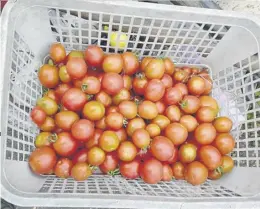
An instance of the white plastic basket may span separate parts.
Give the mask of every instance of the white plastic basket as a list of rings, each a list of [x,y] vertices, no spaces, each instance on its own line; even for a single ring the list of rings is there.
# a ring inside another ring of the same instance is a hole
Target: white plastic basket
[[[233,203],[243,203],[260,200],[260,83],[259,52],[260,26],[257,19],[236,13],[212,10],[189,8],[155,4],[124,1],[105,1],[65,0],[61,2],[56,0],[15,0],[8,3],[2,15],[1,51],[3,87],[1,127],[2,131],[1,145],[1,170],[2,196],[9,201],[17,205],[38,206],[56,206],[126,208],[195,208],[196,203],[203,202],[212,202],[216,205],[221,203],[223,207]],[[232,156],[235,162],[236,167],[231,174],[225,175],[220,181],[208,181],[202,185],[194,187],[184,181],[161,182],[155,185],[146,184],[141,180],[126,180],[118,176],[114,178],[102,175],[94,175],[84,182],[76,182],[71,179],[60,179],[53,176],[36,176],[29,169],[27,160],[34,147],[34,139],[38,131],[30,120],[29,115],[31,109],[41,95],[41,87],[37,79],[37,71],[47,54],[50,44],[57,41],[65,45],[67,50],[76,49],[83,50],[90,44],[96,44],[101,45],[105,52],[118,52],[118,48],[111,47],[108,42],[112,30],[122,31],[128,35],[129,39],[128,44],[124,50],[139,51],[141,57],[149,55],[156,56],[170,56],[177,64],[208,65],[213,73],[215,89],[214,94],[219,97],[226,95],[225,100],[226,106],[222,110],[236,121],[236,125],[232,132],[236,139],[236,146]],[[102,30],[104,25],[108,25],[109,31]]]

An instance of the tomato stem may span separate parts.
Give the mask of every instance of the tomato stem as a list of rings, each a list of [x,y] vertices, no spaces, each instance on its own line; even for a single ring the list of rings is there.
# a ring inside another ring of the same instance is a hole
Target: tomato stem
[[[48,141],[54,143],[55,143],[58,138],[57,134],[55,133],[49,136],[48,137]]]
[[[126,127],[128,125],[128,121],[125,117],[123,120],[123,126]]]
[[[145,77],[144,73],[143,73],[139,72],[141,73],[137,73],[136,72],[135,77],[142,79]]]
[[[88,85],[87,84],[82,84],[81,89],[84,93],[87,89],[88,87]]]
[[[48,62],[49,65],[54,66],[54,63],[52,59],[49,59]]]
[[[89,165],[90,169],[93,171],[97,170],[98,167],[97,166]]]
[[[116,169],[108,172],[107,174],[113,177],[113,176],[118,175],[120,175],[120,171],[119,168]]]

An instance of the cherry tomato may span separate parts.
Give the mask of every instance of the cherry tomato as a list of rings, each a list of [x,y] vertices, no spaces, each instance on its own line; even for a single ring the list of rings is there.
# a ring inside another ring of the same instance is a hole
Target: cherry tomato
[[[172,166],[172,170],[174,178],[178,180],[179,179],[184,179],[184,177],[185,167],[183,163],[179,162],[175,162]]]
[[[220,133],[222,134],[218,134],[214,141],[214,143],[215,147],[219,150],[222,155],[225,155],[231,153],[235,146],[235,141],[233,137],[228,133]]]
[[[199,122],[202,122],[207,123],[211,122],[215,119],[216,115],[216,111],[213,108],[209,107],[201,107],[196,113],[196,117]]]
[[[67,61],[76,57],[80,58],[84,58],[84,55],[82,51],[81,51],[74,50],[70,52],[67,56]]]
[[[173,74],[175,70],[175,66],[171,59],[169,58],[165,58],[163,59],[165,68],[165,73],[169,75],[173,75]]]
[[[209,145],[205,145],[200,148],[198,152],[200,160],[209,170],[214,170],[221,166],[223,161],[222,158],[221,154],[218,150],[218,149],[213,146]]]
[[[183,163],[190,163],[194,161],[196,159],[197,155],[197,147],[195,145],[187,143],[188,144],[185,144],[181,145],[181,146],[178,153],[179,153],[179,160]]]
[[[124,101],[120,103],[118,107],[119,107],[119,111],[124,117],[128,119],[132,119],[136,117],[137,113],[137,106],[135,102],[131,101]]]
[[[100,138],[99,139],[99,145],[104,151],[109,152],[115,151],[119,146],[119,139],[115,132],[111,131],[104,131]]]
[[[162,59],[155,58],[153,59],[146,65],[145,70],[145,74],[148,79],[161,79],[163,76],[165,72],[165,67],[164,63]]]
[[[111,113],[120,113],[119,110],[120,109],[116,106],[109,106],[106,110],[106,116],[110,114]]]
[[[55,93],[56,92],[52,89],[50,89],[43,95],[46,96],[52,99],[57,103],[59,102],[59,99]]]
[[[154,118],[158,115],[158,111],[156,106],[155,103],[154,103],[150,101],[146,100],[142,102],[138,107],[138,113],[142,118],[147,119],[149,120]]]
[[[84,60],[84,59],[78,57],[74,57],[68,61],[66,65],[67,71],[67,72],[72,79],[80,79],[84,77],[87,73],[88,68]]]
[[[112,103],[112,99],[106,92],[102,91],[100,91],[97,95],[96,93],[95,100],[103,104],[105,108],[106,107],[107,107],[111,105]]]
[[[163,101],[159,101],[155,102],[156,105],[158,110],[158,114],[163,114],[166,108],[166,106]]]
[[[139,68],[139,62],[137,57],[134,53],[130,52],[125,52],[122,54],[124,74],[128,75],[132,75],[136,73]]]
[[[201,163],[197,161],[195,161],[187,165],[185,172],[185,179],[190,183],[193,185],[199,185],[203,183],[207,180],[208,174],[208,169]]]
[[[88,162],[88,163],[94,166],[98,166],[102,164],[105,160],[105,153],[101,148],[94,146],[96,147],[92,147],[90,150],[89,149],[87,154]]]
[[[190,78],[187,84],[188,90],[191,95],[193,95],[197,96],[203,94],[203,93],[205,90],[205,83],[204,79],[198,76],[194,76]]]
[[[150,80],[145,88],[145,92],[144,94],[146,99],[155,102],[161,100],[163,98],[165,91],[165,86],[162,81],[161,81],[158,79],[154,79]]]
[[[180,91],[182,95],[183,98],[185,96],[188,95],[188,89],[186,85],[182,83],[177,83],[174,87],[178,88]]]
[[[36,105],[42,109],[48,116],[51,116],[55,114],[58,110],[58,106],[56,102],[52,99],[46,96],[45,96],[41,98],[37,100],[37,101]]]
[[[171,167],[167,164],[164,163],[163,166],[163,174],[162,181],[171,181],[173,177],[173,173]]]
[[[229,156],[222,156],[222,167],[221,165],[224,174],[230,172],[232,171],[230,170],[232,170],[234,166],[234,162],[232,158]]]
[[[150,158],[150,159],[145,160],[140,167],[140,175],[144,182],[148,183],[149,184],[155,184],[162,180],[163,176],[163,167],[162,163],[154,158]]]
[[[94,45],[90,45],[90,47],[89,45],[85,51],[85,59],[88,64],[92,66],[97,67],[101,66],[102,62],[104,58],[104,53],[102,49],[98,46]]]
[[[114,171],[117,167],[119,162],[118,158],[116,154],[116,152],[109,152],[111,153],[107,153],[104,161],[101,165],[99,165],[100,170],[104,173],[107,174],[112,171]]]
[[[94,135],[94,126],[93,122],[90,121],[85,119],[80,119],[73,124],[71,128],[71,133],[73,137],[77,140],[86,142],[87,141]]]
[[[66,65],[64,65],[60,67],[59,70],[59,79],[64,83],[68,83],[72,81],[71,77],[70,76],[67,71]]]
[[[121,55],[119,54],[110,54],[106,56],[105,57],[103,61],[102,66],[102,67],[104,71],[104,72],[109,73],[121,73],[123,69],[124,65],[124,61]]]
[[[161,131],[160,127],[156,124],[150,124],[146,126],[146,130],[149,134],[151,138],[152,136],[152,138],[160,135]]]
[[[123,90],[124,82],[122,76],[116,73],[111,73],[105,73],[101,82],[102,89],[107,93],[110,95],[115,95],[121,91],[122,88]]]
[[[37,135],[34,143],[36,148],[39,148],[45,146],[49,146],[53,143],[50,142],[51,135],[51,132],[42,132]]]
[[[203,145],[211,144],[214,140],[216,136],[217,133],[215,128],[214,127],[211,123],[201,123],[196,129],[194,133],[195,138],[197,142]]]
[[[84,93],[89,94],[96,94],[100,91],[101,87],[101,83],[100,83],[99,79],[93,76],[85,76],[82,80],[82,84],[81,88]]]
[[[80,162],[76,164],[72,167],[71,172],[71,176],[77,181],[83,181],[87,179],[88,177],[92,175],[92,171],[90,167],[87,163],[81,162]]]
[[[104,105],[100,102],[96,101],[91,101],[89,102],[84,105],[83,112],[84,117],[90,120],[95,121],[99,120],[103,118],[105,114],[105,109]]]
[[[73,155],[78,147],[78,143],[77,142],[72,136],[69,132],[62,132],[58,134],[56,140],[53,144],[54,149],[58,155],[65,157],[69,157],[69,156]]]
[[[29,164],[33,172],[37,174],[46,174],[50,173],[53,169],[56,163],[57,159],[54,150],[47,146],[46,146],[35,149],[33,152],[32,152],[29,158]]]
[[[121,102],[130,100],[131,96],[129,91],[126,89],[122,89],[118,94],[114,95],[112,99],[113,103],[113,104],[118,105],[121,103]]]
[[[46,114],[42,108],[40,107],[34,107],[31,112],[30,115],[32,120],[36,125],[41,126],[43,124],[46,119]]]
[[[49,52],[51,59],[56,63],[60,63],[64,61],[65,61],[66,57],[66,51],[63,45],[59,43],[55,43],[51,45]]]
[[[41,131],[50,132],[52,132],[55,128],[55,123],[53,119],[54,118],[52,118],[48,116],[47,116],[43,124],[39,127]]]
[[[182,94],[180,90],[178,89],[180,88],[173,87],[172,88],[168,88],[165,93],[164,96],[164,101],[167,105],[171,105],[178,104],[182,99]]]
[[[169,118],[171,122],[178,122],[180,120],[181,116],[181,112],[178,106],[174,105],[172,105],[168,107],[167,108],[165,112],[165,115]]]
[[[153,58],[151,57],[144,57],[141,62],[140,68],[142,72],[143,71],[144,72],[146,67],[148,64]]]
[[[134,92],[138,95],[143,95],[145,94],[145,90],[148,83],[148,81],[146,77],[142,75],[140,76],[136,76],[133,80],[133,84],[132,82]]]
[[[199,108],[200,108],[200,101],[196,96],[188,95],[186,97],[185,95],[182,101],[180,106],[183,111],[188,114],[192,114],[196,113]]]
[[[95,122],[95,127],[99,129],[104,130],[107,128],[105,121],[105,117],[102,118],[102,119]]]
[[[119,166],[120,172],[122,176],[128,179],[135,179],[139,177],[139,172],[140,162],[136,159],[130,162],[121,162]]]
[[[117,154],[120,160],[123,161],[129,162],[133,160],[136,157],[137,153],[137,149],[135,145],[130,141],[122,141],[117,150]]]
[[[233,123],[228,117],[219,117],[215,119],[213,123],[214,126],[217,131],[217,132],[222,133],[226,133],[231,131]]]
[[[186,73],[190,76],[192,73],[192,69],[189,67],[183,67],[182,70],[186,72],[188,72]]]
[[[189,74],[185,71],[182,70],[176,71],[176,69],[173,75],[173,80],[178,83],[179,82],[186,82],[189,76]]]
[[[103,130],[97,128],[96,130],[95,128],[94,135],[91,137],[90,138],[85,144],[85,146],[88,150],[89,149],[95,146],[98,146],[99,140],[99,139],[101,136],[103,132]]]
[[[62,178],[68,178],[70,175],[71,170],[73,166],[73,164],[71,160],[67,158],[61,158],[57,163],[54,169],[54,172],[57,177]]]
[[[161,80],[164,85],[166,89],[172,87],[173,85],[173,81],[170,75],[166,74],[165,73]]]
[[[145,123],[143,119],[141,118],[135,118],[133,119],[128,122],[126,130],[129,137],[130,135],[130,138],[135,130],[140,128],[144,129],[145,127]]]
[[[160,130],[164,130],[170,123],[170,121],[166,116],[162,115],[157,115],[151,122],[158,125],[160,128]]]
[[[113,112],[108,115],[107,116],[105,120],[105,122],[108,128],[115,130],[118,130],[123,127],[123,122],[124,120],[123,115],[117,112]]]
[[[130,90],[132,89],[132,78],[128,75],[123,75],[124,87],[125,89]]]
[[[79,162],[83,162],[87,163],[88,159],[87,151],[88,153],[87,149],[83,149],[79,151],[75,153],[75,154],[72,159],[72,163],[75,164]]]
[[[165,130],[165,136],[170,139],[173,143],[175,145],[179,145],[185,142],[188,136],[188,132],[187,130],[182,124],[178,123],[175,122],[168,125]]]
[[[213,82],[211,78],[204,78],[205,85],[205,89],[204,90],[203,95],[209,95],[211,93],[213,86]]]
[[[197,75],[199,73],[199,69],[194,67],[190,69],[192,70],[191,71],[193,75]]]
[[[60,128],[65,131],[70,131],[73,124],[80,119],[78,115],[78,114],[74,113],[76,112],[70,111],[62,111],[58,113],[55,116],[55,124]]]
[[[202,107],[210,107],[216,110],[216,114],[218,113],[219,109],[219,108],[218,104],[216,100],[210,96],[200,96],[199,98],[201,106]]]
[[[127,134],[125,128],[120,128],[122,129],[117,129],[119,130],[114,131],[118,137],[120,143],[127,140]]]
[[[87,101],[87,97],[86,96],[80,89],[75,88],[71,88],[67,91],[66,91],[62,98],[62,102],[63,106],[69,110],[74,111],[78,111],[82,110],[84,106]]]
[[[218,169],[216,169],[212,171],[209,171],[208,176],[209,179],[214,180],[220,179],[222,176],[223,175],[222,172],[218,171]]]
[[[166,161],[170,159],[174,153],[174,146],[172,142],[167,138],[163,136],[156,136],[152,141],[150,146],[151,152],[155,158],[156,158],[161,161]]]
[[[71,88],[73,87],[69,84],[63,83],[59,84],[55,89],[55,94],[58,99],[58,100],[62,99],[63,95]]]
[[[141,149],[146,149],[149,145],[151,140],[150,137],[149,133],[144,129],[138,129],[134,131],[132,136],[132,140],[136,147],[140,148]]]
[[[180,123],[187,128],[188,132],[193,132],[197,127],[199,125],[196,119],[196,118],[191,115],[183,115],[180,120]]]

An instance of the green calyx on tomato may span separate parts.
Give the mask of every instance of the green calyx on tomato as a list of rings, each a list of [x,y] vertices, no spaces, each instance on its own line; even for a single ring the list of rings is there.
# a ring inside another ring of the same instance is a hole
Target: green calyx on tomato
[[[120,175],[120,171],[119,168],[116,169],[108,172],[107,174],[113,177],[117,175]]]

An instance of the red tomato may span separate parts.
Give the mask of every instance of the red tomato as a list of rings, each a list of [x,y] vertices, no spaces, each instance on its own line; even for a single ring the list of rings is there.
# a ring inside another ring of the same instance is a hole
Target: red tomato
[[[128,75],[132,75],[136,73],[139,68],[139,62],[137,57],[134,53],[130,52],[124,52],[122,55],[123,62],[124,64],[123,63],[124,74]]]
[[[156,105],[158,110],[158,114],[163,114],[166,108],[166,106],[163,101],[159,101],[155,102]]]
[[[143,95],[145,94],[145,90],[148,83],[148,81],[146,77],[142,75],[143,76],[136,76],[133,80],[133,84],[132,82],[134,92],[139,95]]]
[[[110,55],[106,55],[104,59],[102,65],[102,69],[103,67],[104,72],[109,73],[121,73],[123,69],[124,63],[122,56],[119,54],[108,54]]]
[[[105,109],[104,105],[100,102],[96,101],[89,101],[91,102],[87,102],[84,106],[83,111],[83,116],[88,119],[94,121],[100,120],[104,117],[105,113]]]
[[[146,100],[142,102],[138,107],[138,112],[139,116],[145,119],[146,119],[150,120],[154,118],[158,115],[158,111],[156,106],[155,103],[154,103],[150,101]]]
[[[51,59],[56,63],[60,63],[64,61],[65,61],[66,57],[66,51],[63,45],[59,43],[55,43],[51,45],[49,52]]]
[[[165,130],[165,136],[170,139],[173,143],[175,145],[179,145],[185,142],[188,136],[188,132],[186,128],[182,125],[179,123],[172,123],[168,125]]]
[[[109,152],[111,153],[107,153],[104,161],[101,165],[99,165],[100,170],[104,173],[107,174],[112,171],[114,171],[117,167],[119,162],[116,152]]]
[[[195,161],[187,165],[185,172],[185,179],[190,183],[193,185],[198,185],[203,183],[207,180],[208,174],[208,169],[201,163],[197,161]]]
[[[166,161],[166,163],[171,164],[175,163],[176,161],[177,163],[178,157],[178,150],[174,145],[174,149],[172,157]]]
[[[233,123],[228,117],[219,117],[215,119],[213,123],[214,127],[216,128],[217,132],[222,133],[226,133],[231,131]]]
[[[84,77],[87,73],[88,68],[84,60],[84,59],[76,57],[69,60],[66,65],[67,71],[69,75],[72,79],[80,79]]]
[[[94,132],[94,135],[85,143],[85,147],[88,149],[89,149],[95,146],[98,146],[99,140],[99,139],[101,136],[103,132],[103,130],[96,128]]]
[[[85,119],[80,119],[80,120],[75,122],[72,126],[71,129],[71,133],[73,137],[77,140],[86,142],[87,141],[94,135],[94,126],[93,122],[90,121]]]
[[[205,83],[204,79],[198,76],[194,76],[190,78],[187,84],[188,90],[191,95],[195,95],[197,96],[202,94],[205,90]]]
[[[172,88],[168,88],[165,93],[164,96],[164,101],[167,105],[171,105],[178,104],[182,99],[182,94],[180,90],[178,89],[180,88],[173,87]]]
[[[187,128],[188,132],[193,132],[197,127],[199,125],[196,119],[196,118],[191,115],[183,115],[180,120],[180,123]]]
[[[146,149],[149,145],[151,140],[150,137],[149,133],[144,129],[138,129],[134,131],[132,136],[132,140],[136,147],[140,148],[141,149]]]
[[[49,88],[54,88],[58,85],[59,81],[59,77],[58,70],[55,66],[47,65],[49,64],[44,64],[40,69],[38,73],[38,77],[40,82],[44,87]]]
[[[50,132],[52,132],[55,128],[55,123],[53,119],[54,118],[52,118],[48,116],[47,116],[43,124],[39,127],[41,131]]]
[[[135,102],[131,101],[124,101],[120,103],[118,107],[119,107],[119,112],[127,119],[132,119],[136,117],[137,113],[137,106]]]
[[[34,107],[32,110],[30,115],[33,122],[39,126],[41,126],[44,122],[46,119],[46,114],[43,110],[42,108],[38,107]]]
[[[62,102],[63,106],[69,110],[74,111],[78,111],[82,110],[84,106],[87,101],[87,97],[86,96],[80,89],[75,88],[71,88],[63,95],[62,100]]]
[[[165,72],[165,66],[163,61],[164,60],[155,58],[153,59],[146,65],[145,70],[145,74],[148,79],[161,79],[163,76]]]
[[[166,161],[170,159],[173,156],[174,152],[174,146],[172,142],[167,138],[163,136],[156,136],[152,141],[150,146],[151,152],[155,158],[156,158],[161,161]]]
[[[216,112],[213,108],[209,107],[201,107],[196,113],[196,117],[199,122],[209,123],[213,121],[214,120],[216,116]]]
[[[171,181],[173,177],[173,173],[171,167],[167,164],[163,164],[163,174],[162,181]]]
[[[102,89],[107,93],[110,95],[115,95],[121,91],[122,88],[123,90],[124,82],[122,76],[116,73],[105,73],[101,82]]]
[[[121,129],[114,131],[118,137],[120,143],[127,140],[127,134],[125,128],[121,128]]]
[[[228,133],[221,133],[219,134],[218,134],[214,141],[214,143],[215,147],[219,150],[222,155],[225,155],[231,153],[235,146],[235,141],[233,137]]]
[[[196,96],[188,95],[186,97],[185,95],[182,101],[180,106],[183,111],[188,114],[192,114],[196,113],[199,108],[200,108],[200,101]]]
[[[132,77],[131,77],[128,75],[123,75],[124,87],[125,89],[130,90],[132,89]]]
[[[178,153],[179,153],[179,160],[183,163],[190,163],[194,161],[196,159],[197,155],[197,147],[195,145],[187,143],[188,144],[185,144],[181,145],[181,146]]]
[[[125,101],[127,101],[131,99],[131,95],[129,91],[128,90],[123,88],[124,89],[120,90],[120,92],[114,96],[113,95],[113,99],[112,97],[113,104],[118,105],[122,102]]]
[[[130,162],[121,162],[119,166],[120,172],[122,176],[128,179],[135,179],[139,177],[139,172],[140,162],[136,159]]]
[[[214,140],[216,136],[217,133],[215,128],[214,127],[211,123],[201,123],[196,129],[194,133],[195,138],[197,142],[203,145],[211,144]]]
[[[54,172],[57,177],[62,178],[68,178],[70,175],[71,170],[73,166],[73,164],[71,160],[67,158],[61,158],[57,163],[54,169]]]
[[[178,180],[179,179],[184,179],[184,177],[185,167],[183,163],[179,162],[175,162],[172,166],[172,169],[174,178]]]
[[[88,158],[87,153],[87,149],[83,149],[77,152],[76,153],[73,157],[72,159],[72,163],[75,164],[79,162],[83,162],[87,163]]]
[[[102,49],[98,46],[94,45],[90,45],[90,47],[89,45],[85,51],[85,59],[88,64],[92,66],[97,67],[101,66],[102,62],[104,58],[104,53]]]
[[[115,130],[118,130],[123,127],[123,119],[124,121],[123,115],[117,112],[113,112],[108,115],[107,116],[105,120],[105,122],[108,128]]]
[[[117,154],[120,160],[123,161],[129,162],[133,160],[136,157],[137,153],[137,149],[136,147],[132,142],[128,141],[122,141],[117,150]]]
[[[173,81],[170,75],[166,74],[165,73],[161,80],[164,85],[166,89],[172,87],[173,85]]]
[[[223,161],[222,158],[221,154],[218,150],[218,149],[213,146],[209,145],[205,145],[200,148],[198,152],[199,153],[199,157],[202,163],[210,170],[214,170],[221,166]]]
[[[58,100],[62,99],[63,95],[71,88],[73,87],[69,84],[63,83],[59,84],[55,89],[55,94],[58,99]]]
[[[87,156],[88,160],[88,163],[94,166],[98,166],[102,164],[105,160],[105,156],[106,156],[105,152],[100,148],[96,146],[88,150]]]
[[[29,158],[29,164],[33,172],[37,174],[46,174],[50,173],[53,169],[57,161],[55,152],[50,147],[46,146],[35,149],[33,152],[32,152]]]
[[[126,130],[129,137],[130,135],[130,138],[135,130],[140,128],[144,129],[145,127],[145,123],[143,119],[141,118],[135,118],[133,119],[128,122]]]
[[[186,85],[182,83],[177,83],[174,87],[178,88],[180,91],[182,95],[183,98],[185,96],[188,95],[188,89]]]
[[[165,115],[169,118],[171,122],[178,122],[180,120],[181,116],[181,112],[178,106],[174,105],[170,105],[172,106],[168,106],[165,112]]]
[[[64,157],[68,157],[74,154],[76,150],[78,147],[78,143],[72,136],[69,132],[62,132],[58,134],[57,133],[57,138],[55,142],[53,143],[53,147],[57,154]]]
[[[141,62],[140,68],[142,72],[143,71],[144,72],[146,67],[148,64],[153,58],[151,57],[144,57]]]
[[[159,136],[161,132],[161,131],[160,127],[156,124],[148,124],[146,127],[146,129],[150,136],[150,137],[154,138],[152,137]]]
[[[165,86],[162,81],[161,81],[158,79],[154,79],[150,80],[145,88],[145,92],[144,94],[146,99],[155,102],[161,100],[163,98],[165,91]]]
[[[117,149],[119,146],[119,139],[115,132],[111,131],[104,131],[100,138],[99,139],[99,145],[103,150],[107,152],[111,152],[117,150]]]
[[[92,171],[90,167],[87,163],[81,162],[80,162],[76,164],[72,167],[71,172],[71,176],[77,181],[83,181],[87,179],[88,177],[92,175]]]
[[[163,59],[165,68],[165,73],[169,75],[173,75],[173,74],[175,70],[175,66],[171,59],[169,58],[165,58]]]
[[[81,88],[84,93],[89,94],[96,94],[100,91],[101,87],[101,83],[100,83],[99,79],[93,76],[85,76],[82,80],[82,84]]]
[[[139,170],[140,175],[144,182],[148,183],[149,184],[155,184],[162,180],[163,176],[163,166],[161,162],[153,158],[152,158],[145,160],[140,167],[140,172]]]
[[[78,115],[78,114],[74,113],[76,112],[70,111],[62,111],[58,113],[55,116],[55,124],[60,128],[65,131],[70,131],[73,124],[80,119]]]
[[[96,93],[95,100],[103,104],[105,108],[106,107],[107,107],[111,105],[112,103],[112,99],[106,92],[102,91],[100,91],[97,95]]]

